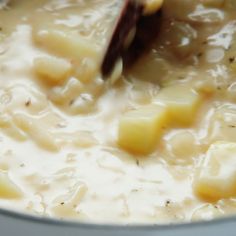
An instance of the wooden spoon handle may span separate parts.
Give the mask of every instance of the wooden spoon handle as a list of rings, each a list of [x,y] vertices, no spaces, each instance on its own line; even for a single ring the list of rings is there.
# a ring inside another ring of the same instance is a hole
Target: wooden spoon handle
[[[150,44],[158,33],[160,24],[159,11],[158,11],[163,3],[163,0],[123,0],[120,10],[114,25],[110,40],[108,42],[108,47],[106,48],[105,55],[102,62],[101,69],[102,74],[106,79],[111,74],[118,59],[121,58],[123,59],[125,66],[133,63],[142,53]],[[135,34],[131,34],[131,32],[136,32]],[[127,48],[127,42],[130,43]]]
[[[101,69],[103,76],[107,77],[112,71],[115,64],[117,60],[123,53],[125,46],[125,42],[131,30],[136,27],[136,25],[142,14],[143,10],[143,4],[141,4],[141,2],[133,0],[124,0],[124,2],[122,6],[116,22],[115,21],[115,26],[113,32],[112,31],[112,36],[108,44],[102,64]]]

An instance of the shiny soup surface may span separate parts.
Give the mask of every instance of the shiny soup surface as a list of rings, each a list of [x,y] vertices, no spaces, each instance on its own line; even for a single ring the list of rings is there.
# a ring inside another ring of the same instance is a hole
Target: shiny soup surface
[[[161,30],[151,49],[128,70],[122,73],[122,60],[117,64],[112,75],[105,81],[100,74],[101,59],[119,3],[115,0],[13,0],[0,2],[0,207],[12,210],[61,219],[70,219],[87,222],[128,224],[139,223],[156,224],[205,220],[226,216],[236,213],[236,16],[236,4],[234,0],[165,0],[162,7]]]

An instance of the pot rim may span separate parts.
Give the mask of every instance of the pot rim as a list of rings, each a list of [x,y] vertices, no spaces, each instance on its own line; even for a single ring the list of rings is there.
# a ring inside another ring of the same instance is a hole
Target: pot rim
[[[188,223],[176,223],[155,225],[151,224],[152,225],[144,224],[131,224],[127,225],[117,224],[107,224],[89,223],[77,221],[69,220],[62,220],[54,218],[47,217],[28,214],[26,213],[22,213],[15,211],[0,208],[0,215],[17,220],[26,221],[29,223],[33,223],[40,224],[63,227],[82,228],[86,230],[117,230],[126,229],[130,231],[137,230],[159,231],[172,230],[187,228],[192,228],[207,227],[221,224],[230,223],[236,223],[236,216],[231,216],[220,218],[215,219],[207,221],[200,221]]]

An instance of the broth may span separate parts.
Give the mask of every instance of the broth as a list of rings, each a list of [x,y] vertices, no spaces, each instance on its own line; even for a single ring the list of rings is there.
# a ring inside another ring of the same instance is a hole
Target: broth
[[[117,5],[116,1],[98,0],[31,0],[13,1],[8,6],[0,10],[0,187],[0,206],[4,208],[63,219],[70,219],[89,222],[131,224],[136,223],[157,224],[199,220],[208,220],[236,213],[236,180],[235,173],[236,167],[233,157],[236,153],[236,132],[236,98],[235,87],[236,65],[236,30],[235,5],[233,0],[184,0],[180,1],[168,0],[164,1],[161,25],[161,31],[151,50],[136,63],[133,67],[121,74],[122,66],[118,67],[114,75],[119,78],[116,83],[103,80],[99,72],[99,63],[109,30]]]

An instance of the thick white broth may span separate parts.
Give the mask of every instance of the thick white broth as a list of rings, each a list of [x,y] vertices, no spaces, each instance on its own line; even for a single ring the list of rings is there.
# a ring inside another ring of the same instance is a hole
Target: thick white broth
[[[234,128],[236,124],[235,85],[236,68],[234,58],[236,52],[235,27],[236,23],[234,2],[229,0],[189,1],[166,0],[163,7],[162,29],[151,51],[137,62],[134,67],[124,73],[116,84],[104,82],[99,72],[99,62],[114,15],[115,1],[99,0],[82,1],[58,0],[17,1],[12,0],[8,8],[0,9],[0,173],[7,175],[8,179],[20,193],[18,198],[0,197],[0,206],[3,208],[63,219],[73,219],[89,222],[130,224],[135,223],[158,224],[207,219],[236,213],[235,195],[213,201],[198,196],[195,192],[193,185],[196,172],[210,145],[216,141],[236,142],[236,135]],[[191,126],[176,125],[164,128],[163,134],[151,153],[139,155],[121,147],[117,141],[120,118],[128,111],[141,108],[152,103],[163,88],[180,84],[190,86],[203,98]],[[72,57],[52,45],[48,48],[39,33],[52,32],[53,30],[77,37],[82,37],[82,42],[89,43],[90,47],[82,56],[74,53]],[[39,57],[55,57],[68,62],[72,68],[69,74],[57,80],[40,75],[35,70],[34,60]]]

